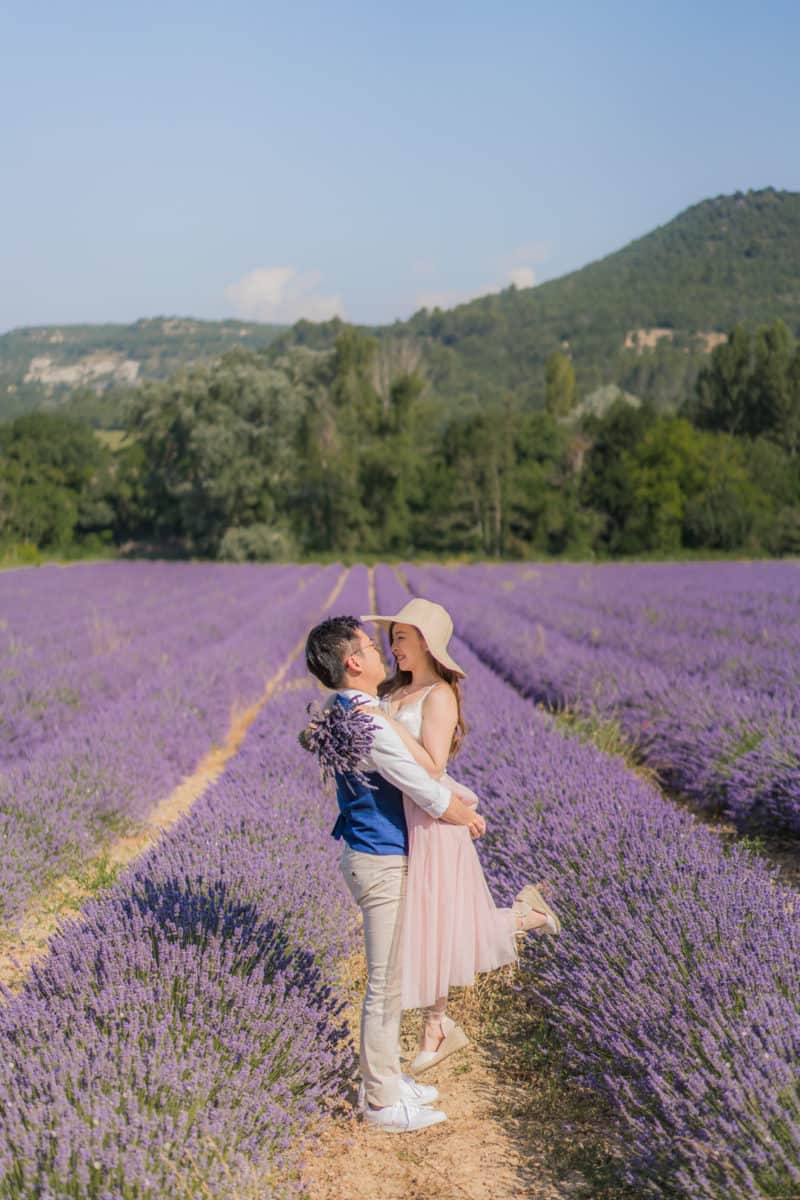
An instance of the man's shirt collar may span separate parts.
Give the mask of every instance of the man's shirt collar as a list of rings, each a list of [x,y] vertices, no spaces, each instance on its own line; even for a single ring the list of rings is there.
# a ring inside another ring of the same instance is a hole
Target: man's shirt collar
[[[352,700],[358,701],[360,703],[376,704],[378,701],[377,697],[373,696],[358,689],[349,688],[338,689],[338,694]]]

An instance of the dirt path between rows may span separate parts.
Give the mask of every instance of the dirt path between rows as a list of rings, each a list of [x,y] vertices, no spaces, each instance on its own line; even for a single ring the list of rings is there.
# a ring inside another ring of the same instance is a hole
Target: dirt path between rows
[[[293,647],[278,670],[267,681],[263,691],[256,701],[244,709],[234,708],[224,743],[211,748],[198,763],[194,771],[152,809],[145,823],[134,831],[119,837],[100,851],[79,877],[74,874],[62,875],[36,896],[16,928],[10,932],[0,933],[0,983],[14,993],[20,989],[31,965],[46,953],[50,939],[64,920],[80,919],[80,903],[98,891],[83,881],[94,871],[103,873],[111,881],[119,870],[130,864],[159,839],[162,833],[187,812],[221,774],[230,758],[238,751],[251,724],[282,683],[286,675],[304,648],[304,634]],[[345,567],[322,607],[323,611],[333,604],[343,587],[349,572]]]
[[[613,1135],[612,1120],[592,1096],[568,1085],[558,1072],[531,1061],[531,1032],[537,1018],[512,1001],[508,988],[514,969],[505,968],[491,976],[480,977],[473,988],[452,989],[449,1010],[472,1039],[469,1046],[420,1076],[420,1082],[436,1084],[447,1122],[413,1134],[391,1135],[365,1127],[354,1108],[355,1086],[317,1134],[302,1173],[304,1200],[590,1200],[628,1200],[630,1194],[614,1185],[624,1153],[622,1139]],[[367,970],[362,952],[347,963],[345,983],[348,1019],[356,1046]],[[401,1043],[405,1058],[413,1057],[420,1023],[419,1014],[404,1014]]]

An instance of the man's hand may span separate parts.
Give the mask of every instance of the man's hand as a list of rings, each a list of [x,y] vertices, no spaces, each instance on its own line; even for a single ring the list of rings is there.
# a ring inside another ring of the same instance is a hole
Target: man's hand
[[[477,809],[478,803],[478,797],[473,791],[464,785],[458,784],[454,781],[448,779],[447,784],[450,788],[453,795],[457,797],[466,807],[473,809]]]

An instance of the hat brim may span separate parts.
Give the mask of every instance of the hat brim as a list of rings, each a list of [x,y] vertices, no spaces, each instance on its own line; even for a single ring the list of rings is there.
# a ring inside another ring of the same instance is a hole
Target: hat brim
[[[449,654],[446,649],[442,649],[437,652],[432,649],[426,639],[429,651],[436,661],[454,672],[463,678],[466,678],[466,673]],[[359,617],[362,622],[370,621],[387,627],[394,623],[407,623],[418,629],[420,628],[412,622],[408,622],[400,615],[366,614]],[[424,638],[424,633],[420,631]]]

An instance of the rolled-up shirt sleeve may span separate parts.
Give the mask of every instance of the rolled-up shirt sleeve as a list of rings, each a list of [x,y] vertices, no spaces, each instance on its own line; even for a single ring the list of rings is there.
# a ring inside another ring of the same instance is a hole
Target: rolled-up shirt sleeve
[[[369,759],[378,773],[398,788],[432,817],[438,820],[449,807],[452,797],[451,792],[447,787],[431,777],[414,758],[398,734],[375,714],[375,729]]]

